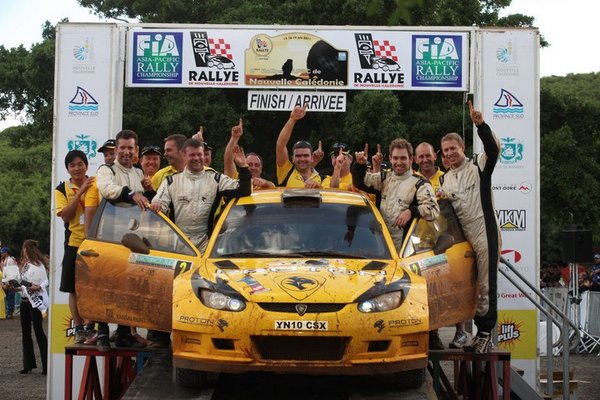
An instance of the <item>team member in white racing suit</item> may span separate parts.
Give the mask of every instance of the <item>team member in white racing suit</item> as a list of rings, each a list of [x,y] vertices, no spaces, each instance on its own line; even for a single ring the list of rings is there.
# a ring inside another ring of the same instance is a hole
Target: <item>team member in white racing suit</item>
[[[436,219],[439,214],[439,208],[431,184],[421,176],[414,174],[412,170],[413,155],[411,143],[403,139],[395,139],[390,145],[390,160],[393,172],[386,175],[380,170],[382,156],[379,151],[373,158],[373,172],[367,172],[366,160],[367,161],[368,144],[364,151],[356,153],[356,162],[352,168],[353,185],[361,190],[371,192],[370,188],[381,192],[381,199],[380,210],[394,242],[395,247],[399,250],[402,246],[404,227],[408,227],[413,219],[419,217],[429,221]]]
[[[474,110],[469,100],[469,107],[472,121],[476,125],[478,135],[483,143],[484,153],[475,155],[472,160],[467,159],[464,154],[465,146],[460,135],[451,132],[443,137],[441,143],[443,155],[448,159],[451,169],[441,178],[443,195],[448,198],[454,209],[467,239],[473,247],[476,257],[478,277],[478,302],[474,319],[478,332],[471,345],[463,347],[465,351],[485,353],[491,349],[491,332],[497,322],[497,273],[500,249],[500,234],[493,205],[492,184],[492,174],[499,156],[500,148],[499,141],[485,122],[481,112]]]
[[[184,171],[168,177],[162,182],[152,202],[151,207],[155,212],[161,211],[167,213],[172,204],[174,215],[174,221],[184,234],[202,251],[207,243],[207,239],[212,227],[213,217],[222,197],[239,197],[251,194],[251,175],[248,169],[244,153],[237,145],[234,149],[234,161],[239,170],[239,181],[210,169],[204,169],[203,158],[204,151],[202,143],[195,139],[188,139],[183,146],[184,156],[186,164]]]

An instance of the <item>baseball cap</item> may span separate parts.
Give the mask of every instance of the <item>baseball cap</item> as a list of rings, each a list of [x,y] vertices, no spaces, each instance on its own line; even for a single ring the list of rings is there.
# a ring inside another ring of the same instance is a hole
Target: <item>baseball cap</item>
[[[331,146],[330,151],[330,155],[338,155],[341,148],[343,154],[348,154],[349,150],[349,146],[345,143],[335,143]]]
[[[146,146],[142,149],[141,154],[142,156],[149,153],[154,153],[160,155],[158,156],[162,156],[162,153],[160,147],[156,146]]]
[[[208,143],[209,142],[204,141],[203,144],[203,148],[211,151],[212,153],[213,149]]]
[[[600,259],[600,254],[595,254],[594,257],[594,259]]]
[[[0,254],[2,254],[6,253],[10,254],[10,250],[9,248],[5,246],[0,249]]]
[[[115,139],[108,139],[98,150],[98,152],[104,153],[105,150],[110,149],[115,149],[116,147],[116,143]]]

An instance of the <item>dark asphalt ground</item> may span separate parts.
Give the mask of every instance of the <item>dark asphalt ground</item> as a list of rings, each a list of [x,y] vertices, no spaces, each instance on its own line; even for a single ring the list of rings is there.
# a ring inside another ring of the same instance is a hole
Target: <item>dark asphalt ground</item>
[[[0,398],[39,400],[46,398],[46,376],[41,374],[41,362],[37,348],[35,349],[39,367],[30,374],[24,375],[18,374],[22,367],[21,329],[19,317],[17,317],[11,320],[0,320]],[[574,378],[584,383],[578,383],[577,400],[594,400],[599,399],[597,385],[600,374],[600,357],[596,355],[571,355],[571,368],[574,372]],[[558,357],[554,362],[557,369],[561,367],[561,361]],[[545,370],[545,358],[541,358],[541,369]],[[454,332],[452,327],[450,336]],[[447,335],[442,335],[443,340]],[[452,372],[448,371],[450,377]]]

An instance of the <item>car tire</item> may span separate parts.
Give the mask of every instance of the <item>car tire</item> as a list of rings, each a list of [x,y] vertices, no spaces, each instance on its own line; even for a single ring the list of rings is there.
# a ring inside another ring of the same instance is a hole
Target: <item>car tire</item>
[[[206,380],[206,372],[189,369],[181,368],[176,368],[176,381],[179,386],[187,388],[196,388],[198,389],[202,387]]]
[[[423,384],[425,379],[425,368],[418,369],[400,372],[394,374],[395,384],[397,388],[403,390],[416,389],[420,388]]]

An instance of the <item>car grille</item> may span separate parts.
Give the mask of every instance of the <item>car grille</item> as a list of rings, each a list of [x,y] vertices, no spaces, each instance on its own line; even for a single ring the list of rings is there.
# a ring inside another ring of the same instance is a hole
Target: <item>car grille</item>
[[[252,339],[260,355],[260,359],[267,360],[313,361],[337,361],[341,360],[345,352],[349,339],[345,337],[291,337],[269,336],[254,336]]]
[[[326,303],[301,303],[307,306],[307,308],[304,314],[319,313],[328,313],[339,312],[344,308],[346,304]],[[259,306],[266,311],[275,312],[298,313],[295,307],[299,303],[258,303]]]

